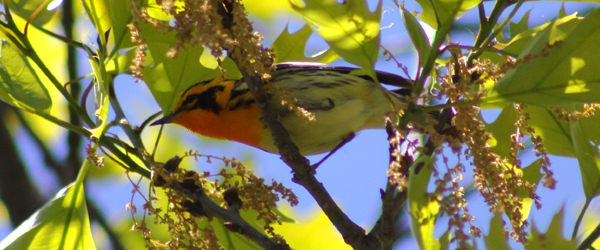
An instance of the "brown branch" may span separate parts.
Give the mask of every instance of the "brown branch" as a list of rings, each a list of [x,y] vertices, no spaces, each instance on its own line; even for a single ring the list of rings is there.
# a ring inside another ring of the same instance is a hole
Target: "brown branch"
[[[240,70],[244,76],[244,80],[248,85],[260,109],[263,121],[270,130],[275,143],[284,162],[291,167],[294,173],[293,181],[302,186],[308,191],[341,234],[345,242],[350,245],[355,249],[372,249],[362,247],[362,240],[365,239],[365,230],[354,223],[348,217],[335,202],[323,185],[314,177],[314,172],[307,159],[301,155],[298,148],[291,139],[287,131],[278,119],[277,111],[269,104],[262,82],[257,75],[251,76],[244,70]],[[236,58],[232,58],[239,68],[239,62]]]
[[[206,194],[202,188],[197,186],[192,189],[188,185],[178,182],[172,182],[167,188],[171,188],[180,192],[193,201],[196,207],[200,207],[201,211],[192,212],[188,210],[193,216],[204,216],[220,218],[230,225],[235,225],[237,233],[240,233],[263,248],[269,250],[290,250],[289,246],[280,244],[270,239],[270,238],[259,231],[243,219],[236,210],[228,210],[213,202]],[[229,228],[231,227],[227,226],[225,227]]]
[[[394,183],[390,175],[387,180],[386,191],[381,190],[382,206],[382,213],[368,236],[379,240],[382,243],[380,249],[391,250],[394,244],[400,235],[395,225],[399,219],[401,214],[401,209],[405,202],[407,197],[407,192],[406,187],[401,193],[398,189],[398,184]],[[400,169],[399,170],[404,177],[408,179],[409,168],[412,164],[412,157],[402,155],[400,152],[400,147],[406,139],[399,136],[399,132],[389,120],[386,125],[386,130],[390,144],[389,149],[389,158],[390,170],[394,169],[394,164],[400,164]]]
[[[310,193],[327,216],[341,234],[345,242],[355,249],[376,249],[379,244],[376,240],[370,237],[366,237],[365,230],[350,220],[348,216],[342,211],[322,184],[315,178],[313,169],[306,158],[300,154],[299,149],[291,139],[287,131],[280,122],[277,112],[269,103],[267,95],[263,87],[263,83],[257,74],[249,74],[241,62],[245,58],[237,58],[244,56],[242,53],[229,53],[242,74],[244,80],[247,84],[260,110],[262,120],[267,126],[271,132],[275,144],[278,149],[283,161],[292,168],[294,174],[293,181],[301,185]],[[226,0],[219,8],[218,12],[223,18],[222,22],[223,26],[228,29],[234,34],[236,21],[230,12],[232,3]],[[228,4],[227,8],[223,7]]]
[[[401,209],[407,199],[407,191],[406,189],[401,192],[397,190],[397,185],[391,184],[389,177],[385,192],[382,190],[382,213],[368,236],[377,239],[381,242],[381,249],[392,249],[394,243],[402,236],[395,224],[399,219],[401,215]],[[395,144],[390,142],[390,165],[394,161],[400,161],[402,167],[400,171],[407,179],[410,172],[409,168],[414,160],[412,156],[408,155],[401,155],[393,150],[403,143],[404,139]],[[438,122],[434,127],[435,131],[440,134],[446,129],[452,118],[453,114],[451,109],[444,109],[437,117]],[[434,144],[430,137],[425,145],[426,151],[425,155],[432,156],[437,146]],[[386,128],[388,135],[388,139],[392,142],[391,138],[396,134],[389,123]],[[423,165],[418,163],[415,171],[418,172]],[[397,160],[396,155],[402,158]]]

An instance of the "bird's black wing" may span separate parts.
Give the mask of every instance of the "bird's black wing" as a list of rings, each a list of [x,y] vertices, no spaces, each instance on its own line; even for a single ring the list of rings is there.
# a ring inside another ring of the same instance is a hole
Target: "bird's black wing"
[[[321,69],[335,71],[343,73],[349,73],[353,71],[360,69],[358,68],[339,66],[331,66],[322,64],[304,63],[285,63],[281,64],[275,64],[276,69],[274,74],[277,74],[277,72],[294,71],[298,72],[303,71],[312,71],[316,69]],[[376,71],[376,75],[380,83],[397,87],[404,89],[412,89],[413,85],[413,81],[400,76],[394,74],[381,71]],[[364,75],[358,77],[373,81],[373,79],[369,76]]]

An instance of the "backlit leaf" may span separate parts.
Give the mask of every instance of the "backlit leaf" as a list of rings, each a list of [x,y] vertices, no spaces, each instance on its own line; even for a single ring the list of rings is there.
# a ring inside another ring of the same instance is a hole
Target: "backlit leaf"
[[[600,65],[600,51],[596,49],[600,41],[600,10],[593,11],[566,36],[562,42],[554,42],[565,33],[552,32],[555,25],[550,25],[536,36],[521,53],[519,57],[521,59],[528,57],[526,61],[518,64],[511,70],[497,83],[496,90],[500,97],[513,101],[542,106],[563,106],[600,101],[600,74],[597,74],[597,70]]]
[[[333,50],[329,49],[313,57],[305,57],[305,47],[308,40],[313,32],[309,25],[305,25],[303,28],[292,34],[289,31],[288,27],[282,32],[274,42],[271,47],[276,55],[274,63],[278,63],[298,61],[307,62],[329,63],[339,58],[339,57]]]
[[[534,224],[532,231],[529,238],[529,243],[526,248],[527,250],[564,249],[577,249],[577,242],[574,240],[568,240],[564,238],[562,234],[563,226],[564,208],[562,208],[559,213],[555,215],[552,219],[551,223],[546,233],[542,234],[539,230]]]
[[[83,179],[90,163],[86,161],[76,182],[62,189],[52,200],[48,202],[28,219],[24,222],[5,239],[0,244],[0,249],[12,250],[35,249],[91,250],[96,249],[92,236],[85,199],[84,190]]]
[[[487,249],[510,250],[511,248],[507,245],[508,240],[508,236],[504,229],[505,227],[504,222],[501,214],[496,214],[492,219],[490,223],[490,231],[488,235],[484,236],[485,244],[487,247]]]
[[[428,54],[431,49],[428,38],[422,26],[413,15],[413,14],[408,11],[401,5],[402,10],[402,14],[403,20],[413,43],[419,55],[419,59],[422,64],[426,61]]]
[[[427,193],[427,187],[432,173],[434,162],[430,157],[422,156],[410,167],[411,171],[409,177],[408,196],[409,214],[411,218],[411,229],[420,249],[432,250],[445,249],[449,241],[448,236],[436,239],[435,234],[435,227],[436,221],[439,215],[440,206],[438,199],[434,199],[431,194]],[[419,164],[423,164],[419,174],[415,173],[415,166]]]
[[[461,16],[466,12],[475,7],[482,1],[480,0],[416,0],[421,6],[423,10],[422,14],[419,16],[423,22],[427,23],[428,25],[437,30],[441,30],[440,26],[450,27],[455,20]]]
[[[52,18],[56,12],[57,8],[51,9],[53,10],[48,10],[47,6],[42,6],[47,0],[10,0],[6,1],[9,9],[12,13],[26,20],[28,20],[37,9],[41,7],[41,11],[32,19],[31,24],[35,26],[40,27],[49,22]]]
[[[598,151],[598,144],[592,144],[592,140],[589,135],[587,130],[582,127],[579,121],[572,121],[570,124],[573,144],[576,156],[579,162],[579,166],[581,171],[582,183],[586,198],[589,200],[597,196],[600,191],[600,155]]]
[[[52,101],[48,91],[39,79],[26,57],[10,44],[5,39],[0,42],[0,99],[14,106],[23,108],[32,111],[43,113],[49,113],[52,105]]]
[[[152,59],[152,64],[148,65],[142,69],[144,82],[147,84],[155,99],[165,112],[171,111],[175,106],[181,95],[184,91],[195,83],[220,77],[221,73],[219,69],[210,69],[205,67],[200,63],[200,59],[204,50],[202,46],[198,46],[181,48],[175,58],[172,58],[167,55],[176,43],[174,32],[167,32],[156,29],[148,24],[140,23],[138,27],[140,31],[140,35],[145,39]],[[228,75],[225,76],[230,79],[237,79],[241,78],[240,74],[235,65],[231,60],[227,58],[223,62],[223,67],[227,69]]]
[[[348,0],[343,3],[333,0],[305,0],[305,6],[301,6],[297,3],[292,3],[292,7],[310,24],[312,29],[328,43],[332,50],[342,57],[344,60],[368,70],[374,69],[379,53],[381,9],[382,7],[380,0],[374,13],[369,11],[366,1],[360,0]]]

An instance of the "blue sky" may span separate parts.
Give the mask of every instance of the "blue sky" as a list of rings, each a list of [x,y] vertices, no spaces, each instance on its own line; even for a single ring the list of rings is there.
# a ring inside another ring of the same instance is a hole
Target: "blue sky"
[[[380,208],[379,189],[385,187],[388,153],[388,146],[385,132],[381,130],[367,130],[359,133],[357,137],[345,146],[319,167],[317,177],[352,220],[368,229],[372,226],[379,215]],[[221,142],[200,138],[175,125],[169,125],[164,128],[182,136],[181,140],[205,154],[230,157],[236,156],[244,160],[254,167],[258,175],[268,180],[275,179],[294,191],[299,197],[300,205],[294,209],[298,213],[307,215],[315,210],[316,204],[306,191],[291,181],[290,169],[275,155],[239,143]],[[577,215],[585,202],[577,159],[551,156],[552,168],[558,181],[556,190],[538,188],[538,194],[542,197],[543,209],[531,211],[534,223],[544,232],[550,223],[549,218],[564,206],[566,213],[564,236],[570,237]],[[107,180],[90,180],[86,187],[89,195],[99,206],[109,221],[118,221],[130,215],[124,210],[131,197],[131,186],[127,180],[121,176]],[[416,56],[410,40],[403,26],[400,14],[391,1],[384,1],[384,6],[388,7],[382,21],[382,26],[392,26],[382,30],[382,43],[413,73],[416,69]],[[143,83],[134,84],[129,76],[119,76],[116,81],[116,91],[132,124],[139,124],[145,119],[160,109]],[[42,157],[35,157],[36,152],[31,141],[22,130],[15,131],[22,152],[27,152],[27,157],[22,157],[29,167],[29,172],[46,197],[50,197],[62,187],[57,186],[57,181],[47,177],[51,173],[43,166]],[[516,16],[517,20],[528,10],[532,10],[530,16],[534,21],[529,26],[536,26],[555,17],[562,4],[561,2],[527,2]],[[256,29],[265,36],[267,45],[271,43],[276,36],[290,21],[290,29],[294,31],[303,25],[295,17],[281,16],[274,22],[255,20]],[[478,193],[474,192],[469,198],[471,212],[478,220],[474,223],[487,233],[487,226],[492,216]],[[474,37],[467,30],[452,35],[452,41],[467,45],[473,44]],[[326,44],[314,35],[307,48],[307,54],[315,53],[326,48]],[[378,70],[401,74],[393,62],[380,60],[377,65]],[[586,9],[591,4],[565,3],[565,9],[568,14]],[[0,240],[11,231],[6,218],[0,218]],[[496,110],[490,110],[483,113],[486,122],[492,122],[500,112]],[[472,22],[478,18],[476,12],[471,11],[462,18],[461,23]],[[206,164],[201,162],[197,165],[200,171],[220,168],[220,164]],[[467,185],[472,182],[472,169],[468,166],[463,183]],[[406,3],[406,9],[419,11],[420,7],[413,1]],[[438,224],[438,236],[446,229],[446,220],[442,219]],[[55,148],[59,155],[64,154],[65,144],[59,141]],[[527,153],[522,155],[524,162],[533,161],[533,154]],[[598,203],[592,203],[588,212],[599,212]],[[323,155],[309,157],[312,163],[321,159]],[[488,13],[494,3],[485,3]],[[401,244],[408,247],[414,246],[414,241]],[[146,133],[155,134],[158,128],[152,128]],[[335,62],[334,65],[348,65],[342,62]],[[446,150],[444,154],[451,157],[452,153]],[[269,27],[270,31],[264,32],[260,29]],[[519,244],[512,244],[518,250]],[[82,69],[82,73],[87,73],[86,69]]]

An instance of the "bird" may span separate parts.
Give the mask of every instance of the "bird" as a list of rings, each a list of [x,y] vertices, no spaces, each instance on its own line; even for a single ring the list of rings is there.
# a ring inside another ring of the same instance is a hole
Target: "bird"
[[[369,76],[351,74],[357,68],[321,65],[291,63],[276,65],[267,84],[268,88],[269,103],[276,109],[280,121],[287,131],[291,139],[298,147],[301,154],[306,156],[329,152],[333,153],[360,131],[366,129],[385,127],[386,116],[398,111],[393,107],[400,107],[411,92],[413,81],[394,74],[376,71],[376,76],[381,83],[396,86],[397,90],[389,90],[381,87]],[[269,129],[261,121],[260,110],[245,81],[220,78],[210,80],[200,82],[188,88],[181,96],[173,111],[150,125],[160,125],[172,123],[182,126],[195,133],[207,137],[238,142],[258,148],[271,153],[279,154]],[[298,107],[305,115],[295,112],[293,107]],[[292,105],[287,104],[281,100],[288,100]]]

